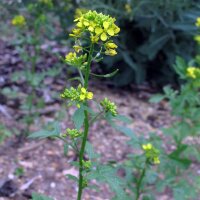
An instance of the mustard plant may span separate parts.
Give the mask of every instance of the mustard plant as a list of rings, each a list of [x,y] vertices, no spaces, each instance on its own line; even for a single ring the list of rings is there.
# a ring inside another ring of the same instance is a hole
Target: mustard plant
[[[39,85],[41,86],[43,80],[46,74],[43,72],[38,73],[36,69],[38,61],[41,57],[41,46],[43,43],[43,37],[45,33],[45,28],[47,21],[45,14],[45,10],[52,8],[52,0],[41,0],[35,3],[29,3],[26,8],[20,13],[19,13],[12,18],[11,23],[15,28],[16,39],[13,43],[15,46],[22,60],[24,65],[24,69],[22,71],[16,72],[12,75],[12,81],[20,81],[24,80],[28,89],[25,99],[24,99],[20,108],[24,114],[22,117],[23,122],[25,122],[25,126],[24,133],[25,135],[29,134],[30,125],[34,122],[35,118],[37,118],[39,114],[36,110],[43,107],[44,103],[43,99],[39,98],[36,93],[36,89]]]
[[[106,75],[94,74],[91,70],[92,62],[98,62],[102,60],[104,56],[115,56],[117,53],[117,46],[113,40],[114,37],[118,36],[120,29],[115,23],[115,18],[93,11],[90,11],[79,14],[78,17],[74,20],[77,24],[70,35],[74,40],[73,51],[68,53],[65,57],[65,63],[76,68],[78,72],[79,76],[74,78],[78,83],[77,85],[64,89],[60,96],[63,99],[67,101],[67,106],[74,106],[76,109],[72,117],[75,127],[71,128],[67,127],[65,133],[59,133],[62,131],[57,126],[50,130],[42,130],[34,133],[29,136],[31,138],[42,138],[51,137],[61,139],[64,143],[64,150],[66,155],[68,148],[72,148],[78,156],[78,161],[71,163],[78,168],[79,172],[78,178],[70,174],[66,175],[77,182],[78,188],[77,200],[81,200],[84,189],[94,187],[94,185],[90,185],[90,180],[95,179],[99,181],[108,183],[111,188],[115,193],[114,199],[125,200],[133,199],[133,197],[137,200],[140,198],[143,191],[144,184],[143,184],[146,173],[152,165],[158,165],[160,162],[159,157],[160,151],[150,143],[140,143],[140,149],[143,149],[143,154],[138,156],[139,157],[143,158],[143,163],[138,171],[137,178],[133,191],[126,192],[126,181],[118,177],[116,173],[118,169],[112,163],[102,164],[98,161],[99,155],[94,152],[92,145],[88,140],[88,138],[90,127],[97,119],[104,118],[115,129],[122,132],[132,138],[135,137],[131,129],[127,128],[116,123],[116,119],[127,123],[131,121],[124,116],[119,115],[116,104],[106,97],[98,101],[95,99],[95,95],[90,89],[89,81],[91,76],[100,77],[111,77],[117,73],[118,69],[111,73]],[[94,101],[97,105],[97,111],[93,111],[90,107],[90,102]]]
[[[199,40],[199,33],[194,36],[194,39],[197,43],[197,49],[196,54],[192,60],[187,61],[180,57],[176,57],[176,62],[174,68],[179,77],[182,84],[179,89],[175,89],[169,86],[164,87],[164,94],[158,94],[151,98],[151,102],[159,102],[164,99],[168,100],[172,115],[177,117],[177,120],[168,128],[163,129],[164,134],[171,138],[167,142],[170,146],[174,145],[176,147],[170,151],[163,162],[165,163],[165,167],[163,166],[161,170],[165,170],[164,171],[166,182],[170,183],[173,194],[174,199],[196,199],[197,196],[199,196],[199,189],[198,185],[199,181],[199,177],[194,174],[196,173],[192,171],[191,167],[193,163],[199,163],[200,159],[199,154],[200,151],[199,146],[199,135],[200,131],[199,127],[200,121],[199,122],[200,112],[199,108],[200,102],[200,97],[199,93],[200,85],[200,62],[199,49],[200,45]],[[200,18],[198,17],[195,23],[198,33],[200,29]],[[191,170],[188,175],[186,170]],[[158,182],[159,185],[162,182]]]

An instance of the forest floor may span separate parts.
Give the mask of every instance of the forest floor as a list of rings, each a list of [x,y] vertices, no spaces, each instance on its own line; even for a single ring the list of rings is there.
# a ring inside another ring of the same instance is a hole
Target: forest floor
[[[0,146],[0,200],[25,200],[30,199],[32,192],[42,193],[48,195],[56,200],[76,200],[77,187],[76,184],[65,176],[67,174],[77,175],[78,171],[70,165],[71,161],[76,160],[76,155],[70,149],[68,155],[64,157],[63,150],[63,145],[61,141],[47,139],[38,141],[34,140],[20,138],[13,135],[5,140]],[[150,104],[148,100],[152,93],[148,87],[123,89],[108,86],[94,81],[90,86],[90,90],[94,92],[96,99],[102,99],[102,97],[107,97],[116,102],[120,114],[131,117],[132,121],[128,126],[132,129],[135,134],[142,134],[148,138],[148,132],[155,132],[162,137],[161,128],[169,126],[174,120],[170,115],[170,111],[166,102],[158,104]],[[0,46],[0,83],[1,91],[5,88],[9,88],[13,90],[17,88],[18,94],[17,98],[9,98],[0,92],[0,124],[3,124],[7,129],[14,130],[21,130],[24,128],[19,121],[22,114],[19,106],[22,104],[21,99],[26,91],[26,86],[24,82],[13,82],[11,79],[11,74],[18,70],[23,70],[23,66],[15,49],[1,41]],[[97,153],[101,154],[101,160],[104,162],[115,160],[120,163],[124,161],[129,153],[131,153],[131,148],[127,145],[128,137],[123,134],[113,130],[105,120],[100,120],[92,125],[90,129],[89,140],[93,145]],[[38,125],[39,121],[44,124],[50,121],[53,121],[56,116],[64,116],[60,123],[62,131],[73,124],[69,120],[74,110],[72,107],[68,111],[61,100],[54,100],[51,95],[52,91],[61,92],[65,86],[65,82],[62,77],[47,77],[44,81],[47,87],[40,95],[46,99],[47,103],[43,111],[40,116],[40,120],[35,122],[31,127],[31,131],[38,130]],[[112,195],[107,186],[100,184],[100,192],[93,191],[85,189],[83,200],[110,200]],[[171,200],[167,194],[160,194],[157,199],[162,200]],[[48,58],[48,63],[52,63],[56,62],[56,58]]]

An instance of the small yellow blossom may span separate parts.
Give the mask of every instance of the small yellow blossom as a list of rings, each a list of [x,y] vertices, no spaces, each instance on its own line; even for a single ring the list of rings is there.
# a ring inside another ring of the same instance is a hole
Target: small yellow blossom
[[[93,93],[92,92],[88,92],[87,95],[87,99],[93,99]]]
[[[125,9],[128,14],[131,13],[132,9],[130,5],[131,4],[126,3],[128,4],[125,4]]]
[[[112,49],[107,49],[105,52],[105,54],[111,56],[115,56],[117,54],[116,50]]]
[[[199,71],[196,67],[190,66],[192,67],[188,67],[187,70],[187,76],[193,78],[194,80],[197,76],[197,72]]]
[[[111,42],[109,42],[105,44],[105,47],[109,49],[112,48],[110,49],[114,49],[118,47],[115,43]]]
[[[74,45],[73,47],[76,52],[79,53],[81,50],[82,52],[82,47],[79,45]]]
[[[195,41],[199,44],[200,44],[200,35],[196,35],[194,38]]]
[[[144,144],[143,143],[142,148],[145,152],[145,155],[148,162],[155,164],[160,164],[159,155],[160,154],[159,150],[154,147],[151,143],[146,143],[148,144]]]
[[[149,143],[145,145],[142,145],[142,147],[144,150],[148,150],[152,149],[152,144]]]
[[[26,20],[24,16],[20,15],[18,15],[14,17],[11,22],[13,24],[11,25],[18,26],[24,26],[26,24]]]
[[[77,56],[76,52],[69,52],[65,57],[65,61],[66,63],[75,67],[81,67],[86,60],[87,55],[86,54],[79,56]]]
[[[198,27],[200,27],[200,18],[199,16],[196,20],[195,26],[196,25]]]

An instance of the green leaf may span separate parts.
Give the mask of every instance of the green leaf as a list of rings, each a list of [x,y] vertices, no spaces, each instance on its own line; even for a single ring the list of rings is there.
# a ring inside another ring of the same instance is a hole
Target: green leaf
[[[32,193],[32,200],[53,200],[53,199],[47,196],[36,193]]]
[[[97,77],[106,78],[110,78],[117,74],[117,72],[120,70],[118,69],[117,69],[111,73],[103,75],[102,75],[91,73],[90,74]]]
[[[81,108],[77,109],[72,117],[72,119],[77,130],[78,129],[79,130],[82,126],[84,122],[85,115],[84,114],[84,110],[81,106]]]
[[[77,177],[70,174],[66,174],[67,177],[69,177],[67,178],[76,182],[78,182],[78,178]]]
[[[95,153],[93,147],[91,143],[87,141],[86,144],[86,151],[89,158],[91,160],[99,157],[99,154]]]
[[[47,127],[47,128],[33,133],[29,136],[27,137],[32,139],[35,138],[39,138],[41,139],[49,137],[55,137],[59,136],[61,131],[60,128],[59,123],[57,122],[53,122],[55,123],[50,123]]]
[[[128,124],[132,122],[132,119],[123,115],[118,115],[113,118],[123,122],[128,123]]]
[[[155,94],[157,95],[154,95],[150,98],[149,102],[152,103],[158,103],[162,101],[165,97],[166,96],[159,94]]]
[[[68,148],[68,144],[65,143],[64,146],[64,155],[67,156],[69,147]]]

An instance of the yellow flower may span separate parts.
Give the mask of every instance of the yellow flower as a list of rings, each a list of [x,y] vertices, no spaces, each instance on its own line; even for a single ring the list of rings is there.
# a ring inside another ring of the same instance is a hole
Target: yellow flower
[[[80,100],[83,100],[81,101],[85,100],[86,96],[85,94],[81,94],[80,96]]]
[[[196,40],[199,45],[200,43],[200,35],[196,35],[194,38],[195,42]]]
[[[128,14],[131,13],[132,9],[130,5],[131,4],[126,3],[128,4],[125,4],[125,9]]]
[[[154,164],[160,164],[160,162],[159,157],[155,157],[153,160]]]
[[[76,52],[79,53],[81,50],[82,52],[82,47],[79,45],[74,45],[73,47]]]
[[[149,143],[145,145],[142,145],[142,147],[144,150],[148,150],[152,149],[153,145],[152,147],[152,144]]]
[[[95,36],[91,35],[90,38],[92,43],[97,43],[99,39],[99,38],[96,34]]]
[[[187,68],[187,73],[188,77],[190,77],[194,79],[196,78],[196,73],[198,69],[195,67],[191,67],[193,66]]]
[[[87,99],[91,99],[89,100],[93,99],[93,93],[92,92],[88,92],[87,95]]]
[[[90,37],[93,43],[97,43],[100,38],[103,41],[105,41],[109,39],[110,37],[115,36],[119,33],[120,29],[114,22],[115,22],[115,18],[110,17],[109,15],[105,15],[101,13],[97,13],[96,11],[88,11],[87,13],[83,14],[79,17],[74,20],[74,21],[78,23],[75,25],[79,28],[76,28],[82,31],[80,32],[88,32],[90,33]],[[69,34],[74,37],[79,37],[80,35],[80,33],[76,34],[78,33],[73,32],[73,34]]]
[[[160,164],[159,155],[160,154],[159,150],[154,147],[151,143],[149,143],[145,145],[144,143],[142,146],[143,150],[144,150],[147,161],[151,163],[149,164]]]
[[[11,25],[18,26],[24,26],[26,24],[26,20],[24,16],[20,15],[18,15],[14,17],[11,22],[13,24]]]
[[[105,44],[105,47],[109,49],[111,48],[112,49],[119,47],[114,43],[112,42],[109,42]]]
[[[105,54],[111,56],[115,56],[117,54],[116,50],[112,49],[107,49],[105,52]]]
[[[196,20],[195,26],[196,25],[198,27],[200,27],[200,18],[199,16]]]
[[[86,92],[87,92],[85,88],[82,87],[81,90],[82,94],[86,94]]]

